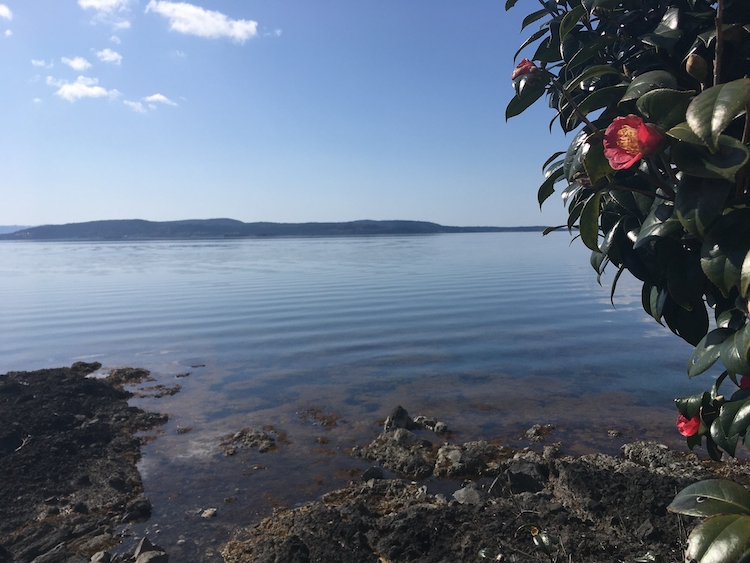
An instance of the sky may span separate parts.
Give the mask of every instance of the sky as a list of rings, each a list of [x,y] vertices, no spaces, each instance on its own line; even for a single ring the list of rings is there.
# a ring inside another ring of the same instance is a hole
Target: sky
[[[502,0],[265,0],[193,0],[189,3],[160,0],[0,0],[0,108],[0,225],[43,225],[106,219],[178,220],[228,217],[244,221],[309,222],[398,219],[431,221],[446,225],[554,225],[566,221],[561,199],[553,195],[541,213],[535,197],[546,158],[569,143],[559,131],[547,127],[554,114],[543,102],[505,123],[504,109],[514,92],[510,78],[515,50],[536,27],[519,32],[523,15],[538,8],[532,0],[522,0],[507,13]]]

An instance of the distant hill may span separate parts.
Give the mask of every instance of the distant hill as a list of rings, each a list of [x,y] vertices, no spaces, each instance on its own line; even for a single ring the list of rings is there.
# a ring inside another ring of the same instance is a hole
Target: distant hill
[[[0,234],[0,240],[28,241],[39,240],[122,240],[165,239],[193,239],[286,236],[336,236],[458,233],[525,231],[541,232],[545,227],[461,227],[443,226],[435,223],[416,221],[372,221],[368,220],[334,223],[275,223],[265,222],[247,223],[230,219],[209,219],[160,222],[140,220],[110,220],[58,225],[47,225],[22,229],[13,233]]]
[[[3,234],[15,232],[21,230],[31,228],[27,225],[0,225],[0,234]]]

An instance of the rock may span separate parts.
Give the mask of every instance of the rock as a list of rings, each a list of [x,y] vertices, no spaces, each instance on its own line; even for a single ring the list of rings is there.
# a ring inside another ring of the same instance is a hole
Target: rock
[[[544,424],[546,425],[535,424],[528,430],[526,432],[524,436],[526,440],[533,442],[540,442],[545,441],[550,432],[556,428],[553,424]]]
[[[484,503],[487,497],[486,493],[478,488],[475,483],[471,483],[466,486],[454,492],[453,496],[459,503],[464,504],[480,505]]]
[[[145,553],[158,550],[157,548],[147,537],[143,537],[140,541],[134,553],[134,558],[138,558],[141,555]]]
[[[431,445],[429,441],[421,439],[408,430],[400,428],[390,432],[383,432],[371,443],[365,447],[356,447],[352,449],[352,455],[376,462],[389,469],[417,479],[423,478],[432,473],[433,467]]]
[[[434,427],[433,429],[436,434],[443,434],[448,432],[448,427],[446,423],[442,422],[437,422]]]
[[[384,432],[386,432],[400,428],[409,430],[417,428],[417,426],[404,408],[400,406],[397,406],[386,419],[384,427]]]
[[[362,481],[368,481],[372,479],[382,479],[384,475],[384,472],[382,468],[378,466],[372,466],[363,473],[362,477]]]
[[[90,563],[110,563],[112,560],[111,555],[105,551],[101,551],[94,554],[91,558]]]
[[[168,563],[169,558],[168,554],[162,551],[148,551],[150,552],[143,553],[135,559],[135,563]]]
[[[149,500],[144,497],[140,497],[129,503],[126,508],[126,513],[123,517],[123,520],[130,522],[148,519],[151,514],[152,506]]]
[[[202,518],[207,519],[215,517],[217,514],[217,509],[215,508],[208,508],[203,511],[201,515]]]
[[[452,478],[466,476],[471,477],[496,474],[501,460],[507,456],[507,451],[504,447],[491,444],[484,441],[466,442],[462,445],[452,444],[444,444],[438,451],[433,474],[438,477],[448,477]]]
[[[526,459],[517,457],[513,459],[506,471],[511,487],[514,492],[533,492],[542,491],[549,476],[549,471],[546,465]]]
[[[636,536],[640,542],[651,538],[655,531],[654,527],[649,518],[642,523],[636,531]]]

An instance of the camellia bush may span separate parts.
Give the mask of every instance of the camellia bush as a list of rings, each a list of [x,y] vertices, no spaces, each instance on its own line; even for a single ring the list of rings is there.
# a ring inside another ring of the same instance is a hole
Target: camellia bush
[[[524,18],[522,28],[537,27],[515,55],[528,52],[512,73],[515,95],[506,108],[506,119],[519,115],[536,102],[546,102],[551,110],[550,128],[560,126],[571,142],[542,165],[545,178],[537,193],[540,206],[558,190],[568,211],[568,223],[544,231],[566,228],[591,250],[591,264],[599,277],[607,267],[616,269],[611,294],[625,269],[642,283],[642,305],[647,314],[695,347],[686,364],[690,378],[708,372],[715,376],[709,391],[677,400],[677,427],[691,449],[704,443],[710,457],[719,461],[724,453],[734,456],[740,442],[750,448],[750,330],[748,304],[750,284],[750,77],[750,0],[539,0],[538,9]],[[750,497],[742,497],[742,518],[716,522],[738,491],[720,484],[698,494],[680,493],[670,509],[703,517],[719,513],[693,532],[688,555],[698,561],[750,560]],[[734,525],[733,543],[718,539],[727,529],[723,524]],[[518,0],[507,0],[506,9],[512,8]],[[696,507],[708,498],[715,500]]]

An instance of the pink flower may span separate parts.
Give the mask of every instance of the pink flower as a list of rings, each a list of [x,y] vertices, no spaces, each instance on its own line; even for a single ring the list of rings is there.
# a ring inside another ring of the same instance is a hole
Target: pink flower
[[[655,126],[644,122],[642,118],[632,114],[624,117],[616,117],[606,130],[603,138],[604,154],[613,170],[620,170],[629,168],[643,158],[651,155],[658,151],[663,141],[663,136]]]
[[[680,413],[677,419],[677,423],[678,432],[685,437],[689,437],[695,435],[699,430],[701,422],[699,414],[689,419]]]
[[[531,73],[537,70],[538,67],[531,61],[527,58],[523,58],[516,67],[511,75],[511,79],[513,80],[520,76]]]

